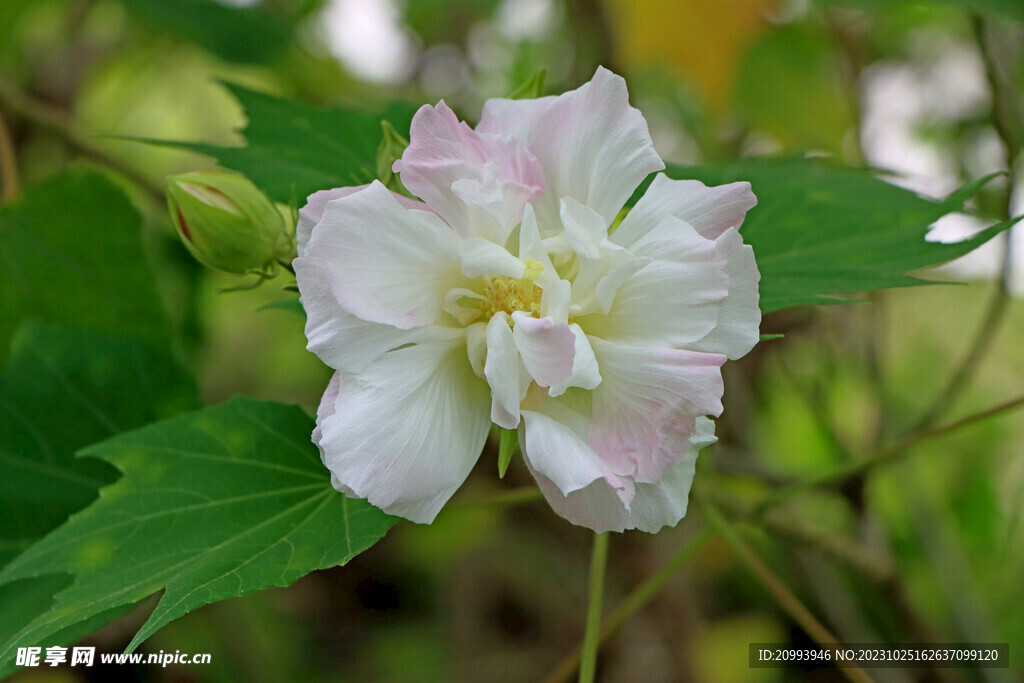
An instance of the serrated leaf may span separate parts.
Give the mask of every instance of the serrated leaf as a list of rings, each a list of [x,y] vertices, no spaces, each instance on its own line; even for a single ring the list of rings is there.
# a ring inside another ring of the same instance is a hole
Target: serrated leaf
[[[761,275],[760,302],[763,313],[799,305],[846,302],[829,295],[925,284],[907,273],[941,264],[966,254],[1011,225],[1010,221],[993,226],[966,241],[950,244],[928,242],[924,239],[930,225],[947,213],[957,210],[992,176],[975,181],[943,201],[933,201],[879,179],[864,170],[836,166],[821,160],[789,158],[742,161],[714,166],[690,167],[670,166],[665,172],[673,178],[695,178],[709,185],[749,180],[759,203],[747,215],[741,230],[745,242],[752,245]],[[640,197],[643,186],[633,197]]]
[[[140,216],[121,190],[100,174],[75,168],[27,190],[14,202],[0,208],[0,351],[6,348],[10,336],[21,321],[29,317],[56,323],[137,337],[166,346],[170,333],[166,315],[142,246]]]
[[[189,149],[216,158],[222,166],[245,174],[275,201],[303,205],[307,196],[319,190],[369,183],[375,178],[378,146],[381,140],[381,119],[389,121],[400,135],[408,138],[410,121],[417,108],[409,103],[393,103],[380,115],[342,108],[321,108],[277,98],[231,84],[225,84],[246,111],[249,123],[242,132],[248,143],[243,147],[223,147],[210,144],[148,141],[157,144]]]
[[[104,462],[89,458],[74,458],[76,450],[117,434],[196,406],[196,390],[191,380],[166,352],[142,341],[113,339],[99,334],[31,322],[22,327],[13,340],[11,356],[0,377],[0,513],[4,521],[0,533],[0,565],[66,520],[69,514],[91,503],[100,487],[116,479],[116,471]]]
[[[28,577],[60,573],[75,575],[74,583],[59,593],[50,609],[27,624],[0,647],[0,662],[8,662],[18,645],[37,644],[59,630],[101,612],[131,603],[163,588],[162,599],[129,646],[129,651],[166,623],[204,604],[274,586],[286,586],[312,570],[343,564],[379,540],[396,520],[363,501],[351,500],[334,490],[309,437],[314,423],[297,407],[238,398],[219,406],[177,416],[85,449],[81,455],[103,459],[123,471],[120,480],[102,490],[100,499],[17,558],[0,573],[0,585]]]

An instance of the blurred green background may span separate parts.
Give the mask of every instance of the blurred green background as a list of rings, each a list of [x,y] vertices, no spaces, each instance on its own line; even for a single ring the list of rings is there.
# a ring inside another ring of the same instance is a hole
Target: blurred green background
[[[1024,83],[1024,6],[1016,0],[929,2],[801,0],[310,0],[4,0],[0,5],[0,118],[14,147],[23,188],[74,164],[98,165],[120,180],[146,217],[146,243],[174,322],[178,357],[196,373],[205,405],[239,394],[298,403],[312,413],[330,373],[305,347],[301,317],[263,305],[286,297],[286,277],[251,291],[223,294],[239,280],[201,269],[176,241],[161,198],[165,176],[214,165],[202,156],[126,140],[137,137],[232,144],[245,117],[220,80],[319,105],[342,103],[372,109],[396,98],[418,103],[444,99],[471,122],[486,98],[506,95],[543,65],[551,94],[578,86],[602,64],[627,77],[632,102],[646,114],[658,150],[667,161],[694,164],[781,153],[831,155],[846,165],[878,167],[893,181],[930,196],[942,196],[971,179],[1008,167],[1006,141],[997,128],[984,55],[996,56],[1011,103]],[[761,332],[786,334],[726,367],[726,412],[718,427],[720,442],[700,455],[694,493],[721,506],[762,560],[831,631],[845,642],[1010,642],[1011,669],[872,669],[879,681],[1021,681],[1024,645],[1024,420],[1013,412],[922,443],[838,489],[796,496],[763,515],[743,516],[743,503],[894,443],[918,424],[963,362],[996,297],[1003,315],[964,385],[929,421],[941,425],[1018,396],[1024,386],[1024,258],[1015,274],[1002,272],[1007,240],[1001,238],[930,278],[966,282],[872,294],[869,304],[797,309],[766,317]],[[143,644],[142,652],[210,652],[212,665],[23,670],[14,681],[541,681],[581,639],[590,533],[558,519],[542,502],[488,506],[458,503],[497,486],[490,449],[465,487],[430,528],[401,522],[384,540],[343,568],[314,573],[294,585],[208,606],[173,623]],[[651,603],[628,621],[600,652],[601,681],[832,681],[844,676],[832,668],[749,669],[748,642],[812,642],[726,543],[714,536],[701,544]],[[708,525],[696,505],[678,527],[654,536],[632,533],[612,537],[606,601],[609,611]],[[946,217],[934,230],[938,240],[960,239],[1005,212],[1024,213],[1010,176],[995,182],[976,199],[977,214]],[[144,620],[149,604],[85,640],[102,652],[121,651]],[[500,484],[513,488],[531,483],[520,462]]]

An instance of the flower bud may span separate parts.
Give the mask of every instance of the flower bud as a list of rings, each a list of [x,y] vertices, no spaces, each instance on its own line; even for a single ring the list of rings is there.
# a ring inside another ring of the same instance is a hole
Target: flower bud
[[[208,267],[238,274],[265,270],[272,262],[289,257],[293,247],[284,217],[266,195],[242,175],[221,171],[203,171],[177,175],[168,179],[167,198],[172,221],[182,241],[195,258]]]

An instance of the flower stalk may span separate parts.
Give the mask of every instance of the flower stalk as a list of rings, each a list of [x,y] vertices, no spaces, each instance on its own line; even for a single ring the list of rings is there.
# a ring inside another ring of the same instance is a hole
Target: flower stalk
[[[602,607],[609,538],[609,533],[594,534],[588,585],[588,606],[578,681],[582,683],[592,683],[595,677],[597,656],[600,644]]]

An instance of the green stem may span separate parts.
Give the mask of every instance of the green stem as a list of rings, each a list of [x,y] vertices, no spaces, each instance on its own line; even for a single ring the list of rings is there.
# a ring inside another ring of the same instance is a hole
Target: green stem
[[[593,683],[596,670],[596,664],[600,641],[601,616],[605,571],[607,561],[609,533],[595,534],[590,565],[588,592],[588,605],[579,676],[579,683]]]
[[[602,623],[598,640],[599,644],[607,642],[626,621],[652,601],[678,572],[714,534],[706,528],[682,546],[665,565],[635,588],[608,616]],[[577,647],[571,652],[543,679],[543,683],[566,683],[581,664],[582,647]]]

